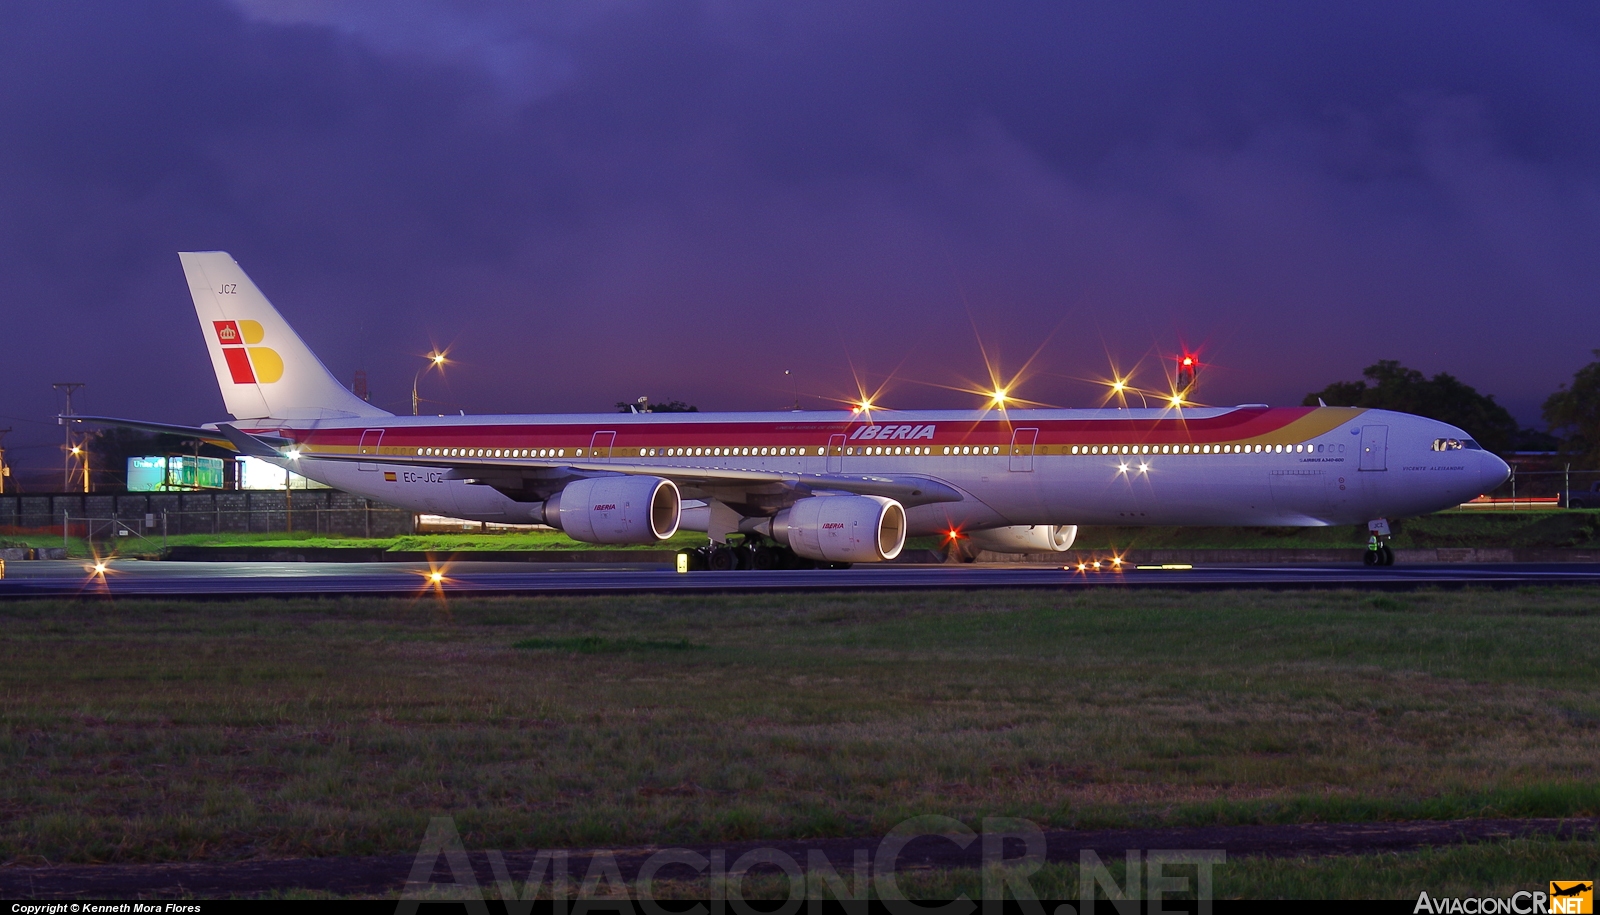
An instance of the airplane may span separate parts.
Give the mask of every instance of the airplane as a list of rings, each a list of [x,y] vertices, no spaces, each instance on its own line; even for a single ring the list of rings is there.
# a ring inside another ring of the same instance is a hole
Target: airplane
[[[1363,408],[1169,405],[1163,408],[1013,409],[999,403],[982,410],[890,411],[877,408],[806,412],[396,416],[361,400],[334,378],[227,252],[183,252],[179,256],[230,420],[197,426],[71,415],[62,419],[185,435],[214,442],[333,487],[400,508],[472,520],[547,525],[582,543],[648,545],[685,530],[707,533],[708,544],[693,555],[698,566],[716,569],[832,566],[893,560],[912,536],[938,535],[966,550],[1060,553],[1072,547],[1078,525],[1328,526],[1362,524],[1387,538],[1388,521],[1456,506],[1505,482],[1510,467],[1456,427],[1414,415]],[[1391,564],[1394,555],[1386,545],[1368,553],[1368,564]]]

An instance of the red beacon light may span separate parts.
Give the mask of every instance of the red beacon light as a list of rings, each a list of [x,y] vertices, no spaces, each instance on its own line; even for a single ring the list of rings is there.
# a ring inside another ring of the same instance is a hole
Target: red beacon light
[[[1176,375],[1176,387],[1179,392],[1190,393],[1194,387],[1199,366],[1198,360],[1192,353],[1184,353],[1178,360],[1178,365]]]

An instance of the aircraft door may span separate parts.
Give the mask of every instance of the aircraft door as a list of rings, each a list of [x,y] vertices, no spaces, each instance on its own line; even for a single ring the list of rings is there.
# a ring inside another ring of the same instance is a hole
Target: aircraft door
[[[843,464],[844,444],[847,437],[841,433],[831,435],[828,444],[826,466],[826,472],[835,473],[842,472]]]
[[[1359,467],[1360,471],[1386,471],[1386,449],[1388,425],[1366,425],[1361,428],[1361,450]]]
[[[592,435],[589,457],[594,460],[607,460],[611,457],[616,434],[615,431],[597,431]]]
[[[1010,472],[1032,472],[1034,468],[1034,455],[1039,428],[1019,428],[1014,430],[1011,444],[1010,457]]]
[[[358,455],[378,455],[384,430],[378,430],[366,430],[362,432],[358,448]],[[374,471],[378,469],[376,463],[364,462],[358,462],[358,471]]]

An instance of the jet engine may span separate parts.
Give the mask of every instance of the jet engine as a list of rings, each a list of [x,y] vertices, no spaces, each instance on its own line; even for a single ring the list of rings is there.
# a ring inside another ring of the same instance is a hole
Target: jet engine
[[[563,531],[576,541],[607,544],[650,543],[671,538],[678,530],[681,508],[680,494],[674,483],[664,478],[644,476],[615,476],[584,479],[569,484],[542,504],[539,520]]]
[[[803,557],[826,562],[875,562],[893,559],[901,553],[906,537],[906,515],[902,505],[891,498],[869,495],[808,496],[773,517],[765,533]]]
[[[1077,525],[1017,525],[1006,527],[973,531],[966,535],[975,549],[1004,553],[1064,552],[1076,541]]]

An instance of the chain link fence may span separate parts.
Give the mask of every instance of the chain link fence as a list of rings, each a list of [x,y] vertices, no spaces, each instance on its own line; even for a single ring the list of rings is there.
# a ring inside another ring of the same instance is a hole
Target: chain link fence
[[[196,534],[299,532],[339,537],[370,538],[411,534],[417,523],[411,512],[331,489],[291,492],[213,492],[8,495],[0,497],[0,532],[55,533],[68,538],[115,539]]]

